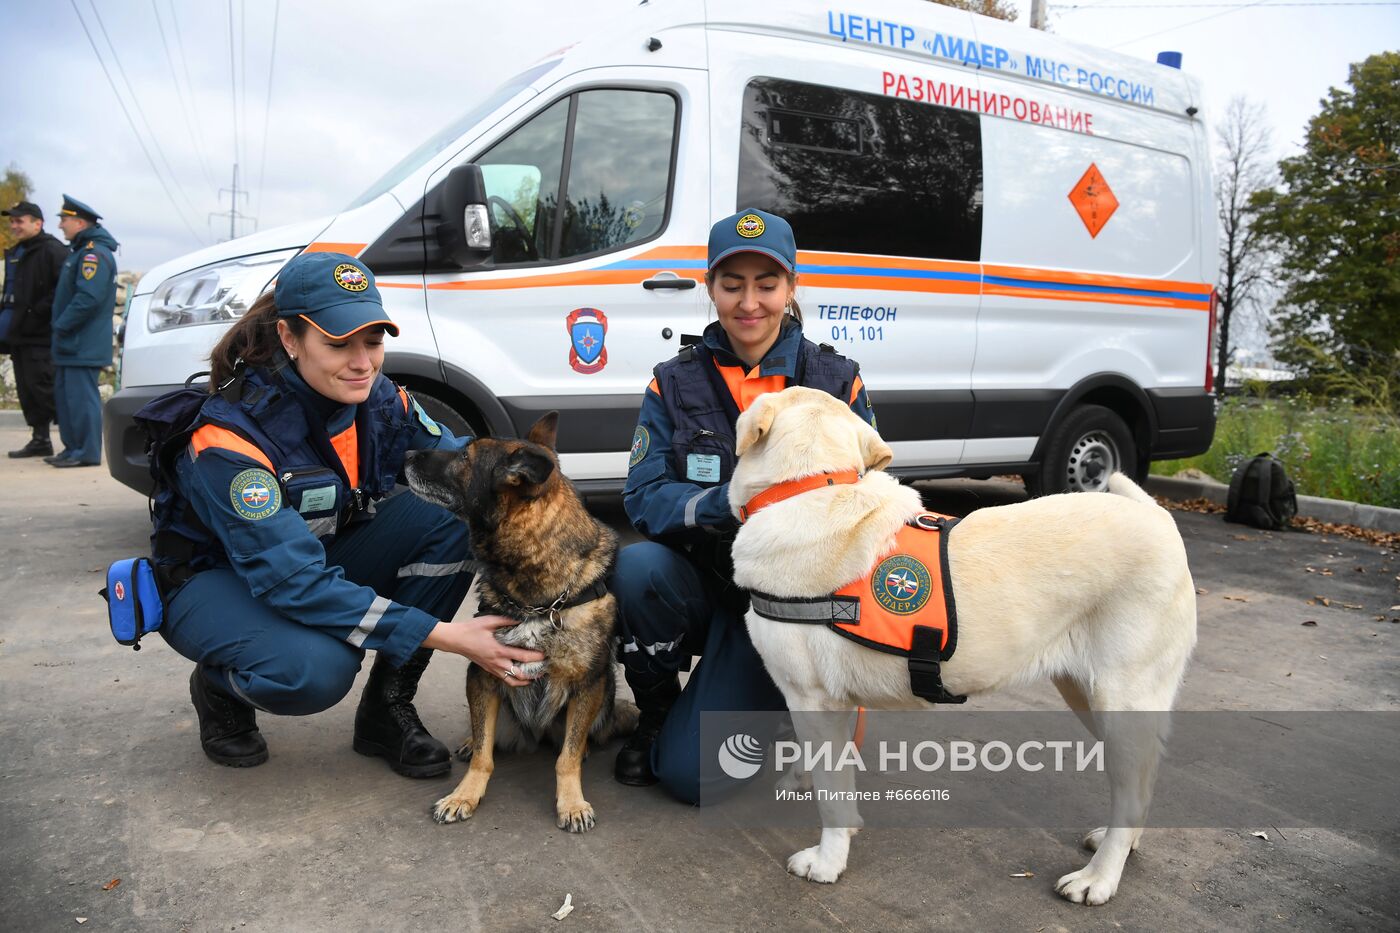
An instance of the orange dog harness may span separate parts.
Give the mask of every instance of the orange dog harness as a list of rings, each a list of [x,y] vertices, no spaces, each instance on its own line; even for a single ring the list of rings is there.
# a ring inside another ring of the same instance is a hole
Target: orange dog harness
[[[947,541],[957,519],[931,512],[920,512],[898,531],[894,549],[880,557],[867,575],[838,589],[835,593],[815,598],[785,598],[752,591],[751,605],[760,616],[775,621],[821,625],[868,648],[907,657],[913,694],[934,703],[962,703],[967,697],[950,694],[942,684],[940,665],[954,654],[957,633],[955,603],[948,572]]]

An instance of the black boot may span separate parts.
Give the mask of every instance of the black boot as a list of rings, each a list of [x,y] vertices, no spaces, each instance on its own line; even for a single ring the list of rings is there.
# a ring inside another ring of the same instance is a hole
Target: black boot
[[[253,708],[211,684],[202,665],[197,665],[191,675],[190,684],[191,698],[198,717],[201,743],[204,752],[213,762],[232,767],[252,767],[264,763],[269,757],[266,743],[258,729]]]
[[[52,456],[54,452],[49,434],[49,430],[46,425],[42,430],[38,428],[32,428],[32,438],[23,448],[8,452],[8,457],[15,459],[41,456],[45,457]]]
[[[421,648],[400,668],[394,669],[383,655],[377,655],[356,713],[353,744],[354,750],[362,755],[384,757],[392,770],[407,777],[428,778],[440,776],[450,771],[449,753],[445,745],[430,735],[423,725],[412,702],[420,679],[432,655],[432,649]]]
[[[651,768],[651,752],[668,714],[681,692],[678,675],[672,674],[659,681],[643,682],[628,673],[627,680],[634,693],[635,701],[640,713],[636,730],[619,751],[615,763],[615,777],[618,782],[632,786],[647,786],[655,784],[658,779]]]

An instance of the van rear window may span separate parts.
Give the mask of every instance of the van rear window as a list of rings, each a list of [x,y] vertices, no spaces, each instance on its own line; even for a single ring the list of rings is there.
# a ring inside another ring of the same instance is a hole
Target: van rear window
[[[975,114],[883,96],[762,76],[745,88],[736,210],[755,206],[787,218],[802,249],[971,261],[978,261],[981,249],[983,172],[979,116]]]

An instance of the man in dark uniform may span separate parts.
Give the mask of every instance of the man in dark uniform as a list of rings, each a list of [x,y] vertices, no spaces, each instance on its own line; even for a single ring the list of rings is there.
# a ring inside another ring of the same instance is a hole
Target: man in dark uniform
[[[5,273],[3,296],[0,300],[0,352],[11,354],[19,402],[32,437],[25,446],[8,454],[12,458],[53,455],[49,429],[55,418],[54,391],[54,369],[50,350],[52,305],[60,270],[69,252],[56,238],[44,231],[42,210],[33,202],[21,201],[0,214],[8,218],[10,231],[17,243],[4,253]]]
[[[63,450],[44,461],[61,468],[99,465],[101,457],[101,400],[97,383],[101,370],[113,363],[113,316],[116,294],[115,239],[98,223],[100,216],[91,207],[65,194],[58,224],[72,249],[62,268],[53,302],[52,353],[55,366],[55,398]]]

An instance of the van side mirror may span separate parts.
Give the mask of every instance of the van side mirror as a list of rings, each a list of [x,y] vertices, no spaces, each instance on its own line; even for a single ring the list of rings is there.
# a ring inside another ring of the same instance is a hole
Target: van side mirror
[[[466,164],[453,169],[439,188],[440,201],[434,212],[440,219],[436,229],[436,239],[444,254],[464,268],[477,265],[491,256],[492,242],[485,184],[480,167],[474,164]]]

